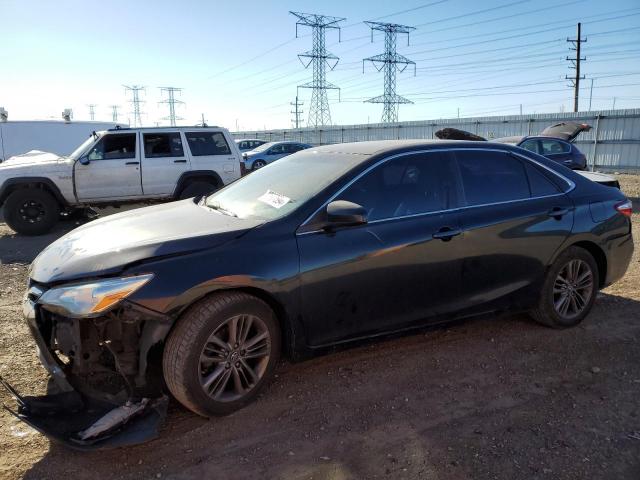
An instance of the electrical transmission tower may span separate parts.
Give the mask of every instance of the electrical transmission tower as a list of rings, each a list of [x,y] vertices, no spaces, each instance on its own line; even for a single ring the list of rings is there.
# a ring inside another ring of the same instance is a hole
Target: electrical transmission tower
[[[566,57],[566,60],[572,62],[570,68],[575,70],[575,76],[566,76],[566,80],[571,80],[574,91],[574,112],[578,112],[579,106],[579,86],[580,80],[585,78],[585,76],[580,74],[581,61],[586,61],[586,57],[581,57],[581,44],[586,42],[588,39],[582,39],[581,34],[581,23],[577,23],[577,35],[576,39],[567,38],[567,41],[573,45],[569,49],[576,51],[576,58]]]
[[[89,114],[90,118],[91,121],[95,120],[95,110],[96,104],[88,104],[87,106],[89,110]]]
[[[119,106],[117,105],[111,105],[110,107],[112,111],[112,121],[114,122],[118,122],[118,110]]]
[[[181,104],[185,103],[176,99],[174,94],[179,93],[183,90],[181,88],[169,87],[160,87],[161,93],[166,93],[167,97],[168,98],[158,103],[163,104],[167,104],[169,107],[169,116],[163,118],[170,121],[170,126],[176,126],[176,121],[184,119],[181,117],[177,117],[175,106]]]
[[[290,113],[294,115],[294,118],[292,119],[292,123],[296,129],[300,128],[300,126],[302,123],[300,118],[303,112],[299,107],[303,106],[303,102],[299,102],[298,97],[296,95],[295,102],[291,102],[290,105],[295,108]]]
[[[129,101],[133,106],[133,112],[131,112],[134,117],[134,126],[142,126],[141,116],[143,113],[140,108],[144,101],[140,100],[140,92],[145,92],[145,87],[143,86],[134,85],[130,86],[124,85],[126,91],[132,91],[132,100]]]
[[[396,75],[397,71],[402,72],[410,65],[414,65],[414,76],[416,71],[416,63],[401,55],[396,52],[397,40],[397,35],[407,33],[407,46],[409,43],[409,33],[416,29],[413,27],[390,23],[384,23],[367,21],[365,22],[371,29],[371,39],[372,43],[374,31],[382,31],[385,35],[385,53],[363,59],[363,74],[364,72],[364,61],[370,61],[378,71],[384,70],[384,94],[367,100],[368,103],[383,103],[382,123],[398,122],[398,112],[399,104],[409,104],[414,102],[396,94]]]
[[[331,118],[327,90],[334,89],[339,90],[339,88],[326,80],[326,66],[333,70],[340,59],[326,50],[325,35],[327,29],[337,29],[340,37],[340,26],[337,24],[346,18],[295,12],[289,12],[298,19],[296,23],[296,39],[298,35],[298,26],[307,26],[312,28],[312,50],[298,56],[305,69],[312,65],[313,75],[312,81],[298,86],[298,88],[312,88],[312,93],[307,126],[331,125]]]

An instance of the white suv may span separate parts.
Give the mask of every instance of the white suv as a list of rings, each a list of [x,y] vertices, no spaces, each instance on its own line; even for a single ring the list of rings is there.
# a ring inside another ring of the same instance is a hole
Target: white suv
[[[3,213],[5,222],[18,233],[33,235],[45,233],[56,223],[61,213],[70,213],[77,209],[95,205],[117,205],[130,202],[183,199],[210,193],[241,177],[241,155],[232,137],[226,129],[215,127],[164,127],[160,128],[120,128],[94,133],[68,157],[35,151],[8,159],[0,165],[0,206],[4,204]]]

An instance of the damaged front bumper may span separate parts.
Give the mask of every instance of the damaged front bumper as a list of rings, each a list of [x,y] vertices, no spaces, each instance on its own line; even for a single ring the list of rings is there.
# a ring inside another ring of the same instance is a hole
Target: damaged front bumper
[[[23,396],[8,382],[0,376],[0,384],[13,399],[13,405],[7,405],[3,400],[3,407],[14,416],[50,438],[75,449],[86,450],[121,447],[142,443],[156,438],[166,416],[169,397],[159,392],[151,396],[144,396],[145,388],[130,391],[128,395],[104,395],[96,394],[90,389],[86,390],[68,377],[61,363],[57,360],[43,336],[38,324],[36,303],[28,294],[23,303],[24,316],[36,344],[40,360],[51,376],[49,393],[41,396]],[[151,335],[152,340],[158,340],[158,328],[153,327]],[[169,329],[163,325],[159,330]],[[151,340],[146,340],[150,347]]]

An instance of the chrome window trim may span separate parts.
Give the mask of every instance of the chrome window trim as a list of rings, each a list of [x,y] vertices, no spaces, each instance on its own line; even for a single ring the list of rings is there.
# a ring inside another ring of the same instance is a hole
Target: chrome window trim
[[[575,183],[561,174],[539,162],[526,156],[514,151],[495,148],[454,148],[430,149],[399,153],[382,159],[359,174],[351,180],[334,194],[309,216],[305,220],[298,228],[299,229],[305,226],[314,216],[354,183],[375,168],[391,160],[405,156],[417,154],[462,151],[484,151],[505,153],[514,155],[524,160],[534,163],[554,175],[560,178],[569,185],[568,189],[560,193],[527,198],[482,204],[472,205],[467,205],[455,208],[387,218],[374,220],[366,223],[366,225],[409,218],[453,212],[459,211],[472,208],[477,208],[495,205],[500,205],[566,195],[575,188]],[[321,229],[304,232],[296,232],[296,236],[300,236],[325,231]]]

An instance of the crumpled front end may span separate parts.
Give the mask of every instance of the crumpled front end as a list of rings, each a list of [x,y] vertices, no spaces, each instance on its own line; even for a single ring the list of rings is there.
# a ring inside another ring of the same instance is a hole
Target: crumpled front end
[[[36,344],[41,362],[51,376],[50,388],[45,396],[22,396],[4,379],[0,378],[0,383],[14,399],[15,406],[4,406],[15,416],[49,437],[77,449],[111,448],[145,442],[156,437],[166,415],[168,399],[164,393],[161,369],[162,342],[171,326],[169,318],[129,302],[124,302],[116,309],[97,318],[68,318],[45,310],[36,303],[45,289],[32,284],[23,302],[24,315]]]

